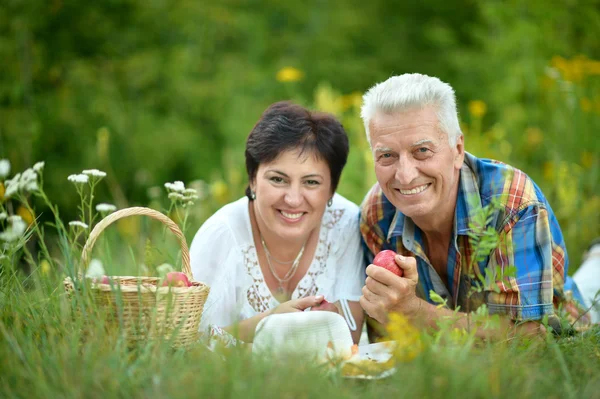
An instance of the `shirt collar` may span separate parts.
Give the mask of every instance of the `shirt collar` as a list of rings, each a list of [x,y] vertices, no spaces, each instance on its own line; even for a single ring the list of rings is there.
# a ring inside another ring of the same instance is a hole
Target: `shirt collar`
[[[465,160],[461,168],[459,182],[459,186],[455,214],[455,229],[456,235],[467,235],[469,228],[469,224],[472,219],[482,208],[477,179],[477,175],[475,157],[469,153],[465,151]],[[413,238],[418,227],[415,226],[411,219],[402,214],[397,209],[390,226],[387,238],[389,242],[394,237],[407,235]]]

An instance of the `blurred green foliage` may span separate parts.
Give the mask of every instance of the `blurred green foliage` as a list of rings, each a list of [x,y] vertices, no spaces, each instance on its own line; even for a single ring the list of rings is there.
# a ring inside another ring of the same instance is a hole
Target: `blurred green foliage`
[[[438,76],[456,89],[468,152],[512,163],[533,177],[548,197],[563,227],[574,271],[589,240],[600,235],[600,145],[596,135],[600,127],[600,0],[518,1],[429,0],[414,2],[384,0],[332,2],[317,0],[302,2],[223,0],[215,3],[192,0],[105,0],[91,3],[71,0],[4,0],[0,5],[0,158],[9,158],[15,173],[43,159],[46,163],[45,189],[67,218],[76,216],[78,199],[65,177],[90,167],[108,171],[107,184],[100,188],[98,199],[123,206],[153,203],[148,189],[175,180],[208,182],[210,197],[196,208],[196,226],[223,203],[242,196],[245,184],[243,151],[245,138],[262,111],[272,102],[290,98],[304,105],[333,112],[341,118],[352,139],[351,155],[339,191],[357,203],[375,180],[359,114],[360,95],[370,86],[394,74],[417,72]]]

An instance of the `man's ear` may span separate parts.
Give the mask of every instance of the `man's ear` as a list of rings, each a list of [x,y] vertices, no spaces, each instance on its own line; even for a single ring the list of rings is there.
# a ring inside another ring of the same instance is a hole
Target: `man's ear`
[[[461,133],[456,139],[455,150],[455,154],[454,165],[456,169],[460,169],[461,168],[464,161],[465,152],[464,147],[464,137]]]

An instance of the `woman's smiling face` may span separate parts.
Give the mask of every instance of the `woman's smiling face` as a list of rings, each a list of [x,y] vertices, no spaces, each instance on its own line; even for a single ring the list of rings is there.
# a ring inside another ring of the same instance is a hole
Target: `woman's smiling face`
[[[327,203],[332,195],[330,169],[326,161],[316,157],[314,153],[306,153],[300,154],[300,150],[290,150],[284,152],[272,162],[260,164],[258,168],[255,180],[251,185],[253,190],[256,194],[256,198],[253,202],[257,221],[263,235],[267,232],[287,240],[306,240],[312,231],[320,225]]]

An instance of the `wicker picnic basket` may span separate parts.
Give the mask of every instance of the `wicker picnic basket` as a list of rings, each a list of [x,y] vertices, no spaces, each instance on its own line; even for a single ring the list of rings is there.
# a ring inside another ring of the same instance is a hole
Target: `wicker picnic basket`
[[[183,234],[175,222],[160,212],[145,207],[131,207],[114,212],[103,219],[94,227],[83,249],[82,263],[86,268],[94,244],[102,231],[111,224],[122,218],[139,215],[148,216],[165,224],[176,237],[180,245],[182,260],[182,270],[193,285],[189,287],[166,287],[158,286],[162,280],[158,277],[136,276],[110,276],[111,284],[92,282],[90,289],[96,305],[108,315],[108,323],[113,322],[121,328],[130,343],[160,339],[169,339],[174,347],[186,347],[198,341],[199,335],[199,326],[204,304],[208,296],[209,288],[206,284],[192,280],[189,251]],[[64,281],[65,290],[72,295],[77,286],[69,276]]]

